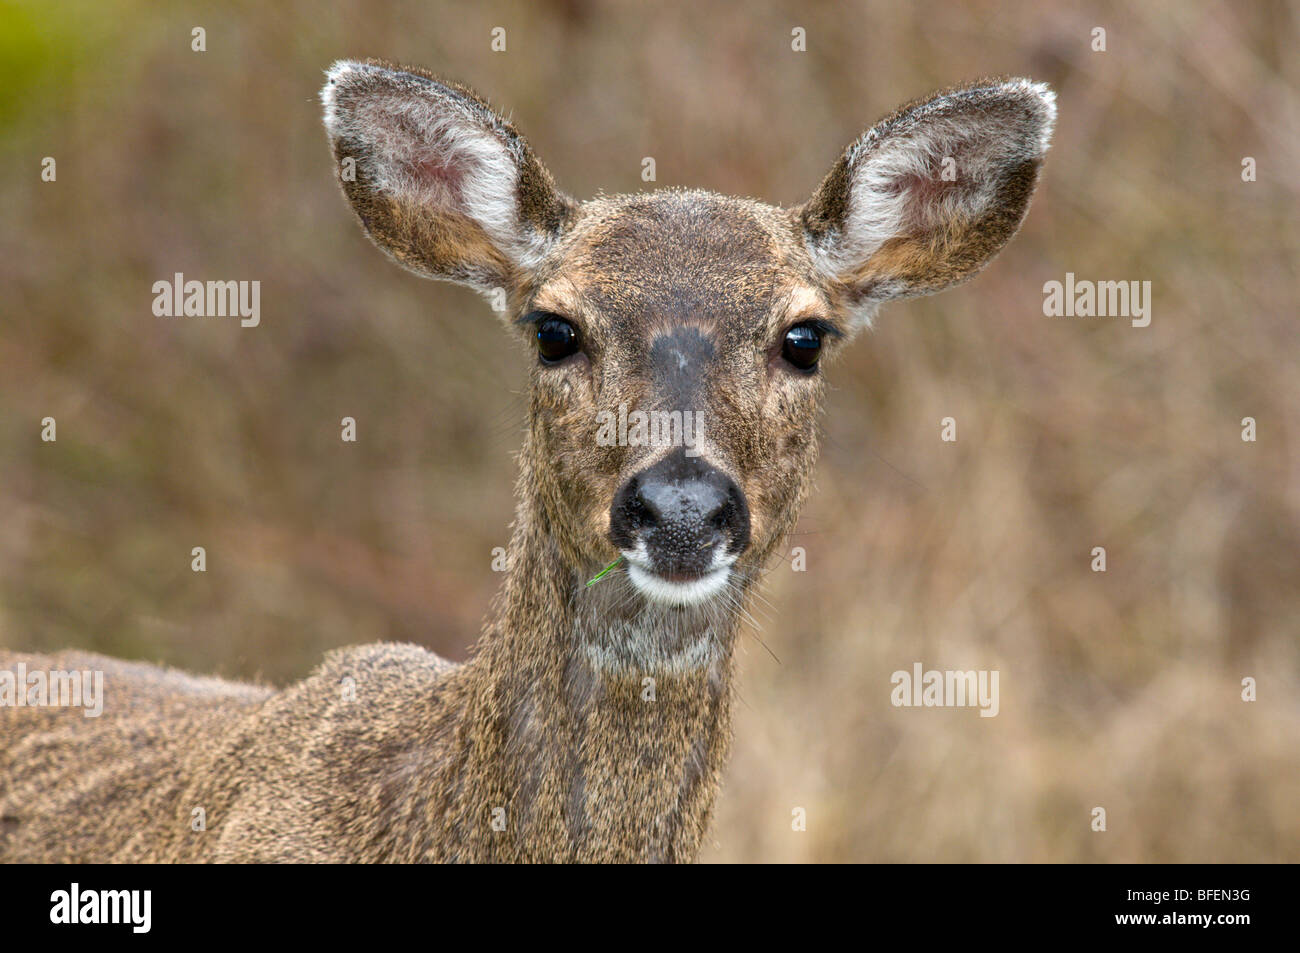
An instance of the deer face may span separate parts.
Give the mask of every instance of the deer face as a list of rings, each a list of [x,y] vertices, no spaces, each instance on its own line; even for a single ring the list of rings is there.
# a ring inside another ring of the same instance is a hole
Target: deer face
[[[652,599],[684,603],[706,599],[725,587],[730,574],[758,564],[784,537],[806,489],[815,455],[815,414],[821,391],[820,356],[849,327],[822,292],[788,214],[757,204],[700,192],[670,191],[594,201],[578,208],[569,230],[546,261],[523,305],[523,324],[538,340],[533,380],[533,438],[547,467],[566,538],[584,540],[594,561],[608,562],[611,546],[625,557],[632,582]]]
[[[633,585],[651,602],[686,604],[707,601],[761,565],[793,526],[812,474],[824,359],[867,322],[881,301],[941,290],[978,272],[1014,234],[1028,206],[1054,118],[1054,98],[1044,87],[1016,79],[954,90],[902,109],[851,144],[807,204],[791,211],[703,192],[672,190],[578,202],[564,196],[515,130],[468,89],[381,63],[344,63],[333,67],[321,97],[344,191],[374,242],[400,264],[423,275],[470,284],[493,299],[536,355],[531,382],[531,424],[524,461],[555,544],[580,578],[622,554]]]

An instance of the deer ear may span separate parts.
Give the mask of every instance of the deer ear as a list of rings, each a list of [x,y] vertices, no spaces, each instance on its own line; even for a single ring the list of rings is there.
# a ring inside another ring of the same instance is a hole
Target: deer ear
[[[337,162],[340,185],[368,234],[377,245],[402,266],[422,275],[465,283],[485,293],[510,285],[538,263],[572,214],[573,202],[556,189],[551,177],[513,127],[469,89],[439,81],[420,70],[396,68],[379,62],[336,62],[321,93],[325,123]]]
[[[936,292],[972,276],[990,261],[1017,231],[1027,209],[1049,141],[1055,116],[1055,96],[1044,84],[1016,79],[987,82],[952,90],[904,107],[872,128],[847,148],[810,201],[798,211],[809,249],[819,270],[847,288],[849,300],[865,321],[883,300]]]

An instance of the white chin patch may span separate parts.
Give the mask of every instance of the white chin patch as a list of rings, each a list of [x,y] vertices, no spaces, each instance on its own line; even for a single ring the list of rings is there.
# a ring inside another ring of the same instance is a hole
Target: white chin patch
[[[699,578],[685,582],[671,581],[641,567],[629,559],[627,571],[630,581],[649,601],[669,605],[689,605],[702,603],[716,596],[726,588],[730,571],[730,564],[718,566]]]

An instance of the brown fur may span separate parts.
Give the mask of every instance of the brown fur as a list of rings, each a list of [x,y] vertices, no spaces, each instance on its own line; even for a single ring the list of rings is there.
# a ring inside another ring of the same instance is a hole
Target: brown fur
[[[1039,165],[1035,157],[998,168],[997,198],[977,221],[954,216],[936,233],[897,235],[846,273],[828,274],[811,251],[848,229],[854,166],[847,152],[808,205],[792,211],[697,191],[672,190],[576,203],[561,194],[518,134],[470,91],[423,74],[366,64],[332,74],[328,89],[345,122],[333,144],[336,157],[357,159],[357,177],[340,183],[367,233],[394,259],[424,274],[507,290],[515,319],[539,309],[562,314],[580,329],[583,351],[558,366],[535,365],[506,581],[471,660],[457,667],[415,646],[375,645],[336,650],[306,679],[277,692],[88,655],[0,656],[0,668],[101,669],[106,677],[103,717],[88,720],[79,709],[0,709],[0,861],[690,861],[705,834],[728,748],[734,647],[748,589],[795,522],[813,472],[822,375],[794,373],[781,356],[781,339],[790,325],[815,318],[847,339],[856,326],[850,309],[883,280],[931,291],[972,274],[1010,238],[1024,213]],[[725,599],[690,608],[651,604],[618,572],[591,589],[582,584],[617,554],[608,537],[610,502],[621,485],[656,459],[660,449],[597,445],[595,414],[622,404],[645,409],[695,407],[706,415],[707,460],[735,480],[749,502],[751,534]],[[386,156],[348,112],[375,95],[414,97],[424,108],[447,110],[510,157],[518,237],[545,251],[527,264],[460,203],[467,160],[427,171],[449,182],[434,204],[378,187]],[[677,374],[655,348],[664,340],[689,341],[708,360]],[[870,134],[914,121],[900,112]],[[986,90],[976,90],[976,109],[1000,102]]]

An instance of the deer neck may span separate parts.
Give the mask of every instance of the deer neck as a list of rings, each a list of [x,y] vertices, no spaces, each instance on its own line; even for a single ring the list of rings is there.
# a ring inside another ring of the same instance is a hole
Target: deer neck
[[[466,665],[456,765],[453,841],[466,859],[607,860],[692,861],[706,829],[729,745],[732,651],[737,629],[736,608],[648,606],[619,571],[588,588],[584,584],[591,571],[566,559],[537,499],[526,498],[519,508],[505,587],[475,657]],[[742,581],[727,603],[739,607],[745,595]]]

